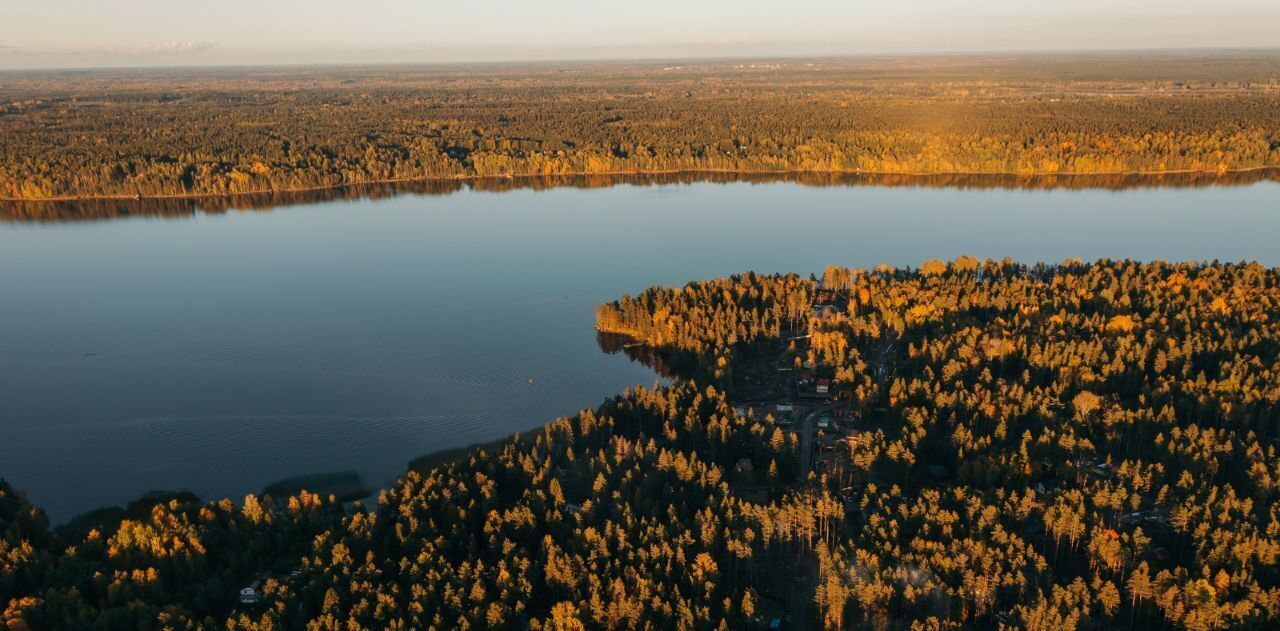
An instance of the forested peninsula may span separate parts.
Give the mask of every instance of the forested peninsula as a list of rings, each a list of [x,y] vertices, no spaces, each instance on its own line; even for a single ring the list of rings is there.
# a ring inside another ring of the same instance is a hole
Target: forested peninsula
[[[926,262],[917,269],[829,267],[821,278],[752,273],[621,297],[596,311],[602,346],[650,363],[673,380],[665,387],[637,388],[531,433],[408,472],[370,505],[343,506],[312,494],[206,503],[184,495],[139,505],[108,521],[55,530],[22,493],[0,482],[0,620],[10,629],[765,629],[777,619],[784,628],[985,629],[1273,629],[1280,619],[1280,271],[1255,264],[1071,261],[1051,265],[964,258]]]
[[[1280,54],[1273,51],[1209,52],[736,61],[306,68],[123,70],[3,73],[0,83],[0,198],[15,200],[194,197],[299,192],[368,184],[495,177],[673,173],[1036,174],[1232,173],[1280,166]]]

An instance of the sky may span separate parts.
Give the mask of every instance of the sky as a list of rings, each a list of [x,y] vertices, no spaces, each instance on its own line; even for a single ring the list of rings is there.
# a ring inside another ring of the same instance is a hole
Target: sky
[[[438,63],[502,61],[840,55],[1006,51],[1280,47],[1280,1],[1276,0],[787,0],[654,0],[614,2],[603,0],[0,0],[0,69],[84,67],[355,63]]]

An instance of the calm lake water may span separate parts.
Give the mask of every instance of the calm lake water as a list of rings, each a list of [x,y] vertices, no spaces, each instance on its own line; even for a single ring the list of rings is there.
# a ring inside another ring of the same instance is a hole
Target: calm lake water
[[[828,263],[909,265],[963,254],[1056,262],[1068,257],[1239,261],[1280,265],[1280,184],[1268,181],[1245,186],[1130,190],[978,190],[865,186],[806,187],[795,183],[708,183],[492,193],[474,191],[301,205],[261,212],[84,222],[0,224],[0,473],[60,521],[87,509],[128,501],[149,490],[186,488],[208,498],[239,497],[287,475],[354,469],[372,486],[386,484],[415,456],[525,431],[656,377],[624,356],[601,353],[592,328],[594,305],[654,284],[676,284],[743,271],[819,273]]]

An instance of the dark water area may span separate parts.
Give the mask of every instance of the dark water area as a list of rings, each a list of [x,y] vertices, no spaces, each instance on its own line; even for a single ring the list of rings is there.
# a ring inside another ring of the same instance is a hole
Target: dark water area
[[[657,377],[622,353],[603,353],[591,324],[595,304],[657,284],[676,284],[744,271],[818,273],[827,265],[917,265],[925,259],[965,255],[1056,262],[1069,257],[1241,261],[1280,266],[1280,184],[1264,176],[1251,182],[1089,187],[909,186],[786,181],[626,181],[597,186],[459,186],[456,190],[337,196],[257,211],[170,201],[163,210],[112,202],[113,212],[12,210],[0,227],[0,473],[61,522],[82,511],[124,502],[155,489],[188,489],[206,498],[241,497],[281,478],[330,471],[355,471],[372,488],[389,482],[416,456],[525,431]]]

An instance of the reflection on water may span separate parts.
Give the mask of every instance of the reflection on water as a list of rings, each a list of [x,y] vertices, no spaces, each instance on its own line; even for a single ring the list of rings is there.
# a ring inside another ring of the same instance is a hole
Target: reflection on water
[[[1102,190],[845,185],[842,177],[778,181],[672,178],[671,183],[637,186],[649,180],[583,179],[577,187],[539,188],[554,181],[449,183],[451,195],[372,197],[216,216],[194,211],[202,202],[172,202],[184,221],[0,222],[0,473],[48,509],[56,522],[103,504],[121,504],[149,490],[187,488],[204,497],[239,497],[285,477],[330,471],[354,471],[371,488],[385,483],[417,456],[523,432],[669,372],[641,350],[595,335],[594,306],[655,284],[673,285],[745,271],[819,273],[826,266],[918,265],[923,260],[961,255],[1055,262],[1069,257],[1192,260],[1252,260],[1280,265],[1280,183],[1269,179],[1242,186],[1148,187]],[[489,186],[515,187],[501,195],[481,192]]]
[[[146,216],[165,217],[224,213],[228,211],[269,210],[277,207],[342,200],[380,199],[402,195],[448,195],[465,191],[500,192],[562,188],[594,189],[625,185],[636,186],[706,183],[732,184],[737,183],[770,184],[786,182],[818,187],[879,186],[970,189],[1079,190],[1122,190],[1138,188],[1189,188],[1248,185],[1266,181],[1280,181],[1280,169],[1266,168],[1247,171],[1144,174],[1055,175],[967,174],[911,175],[806,172],[784,173],[677,172],[673,173],[505,177],[427,180],[376,184],[354,185],[295,192],[254,193],[221,197],[84,200],[71,202],[0,202],[0,221],[78,221]]]
[[[621,354],[636,363],[645,366],[664,379],[671,380],[680,376],[685,378],[689,375],[680,375],[668,365],[666,359],[651,347],[637,342],[630,337],[620,334],[597,331],[596,335],[597,343],[601,351],[609,355]]]

